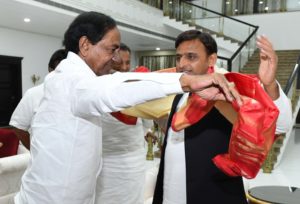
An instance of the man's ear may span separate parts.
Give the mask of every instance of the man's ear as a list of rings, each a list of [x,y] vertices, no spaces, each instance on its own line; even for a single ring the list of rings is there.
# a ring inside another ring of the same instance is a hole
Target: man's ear
[[[216,64],[217,60],[217,55],[218,54],[214,53],[210,55],[208,61],[209,59],[209,66],[214,66]]]
[[[79,55],[83,57],[86,57],[89,49],[90,42],[86,36],[82,36],[79,40]]]

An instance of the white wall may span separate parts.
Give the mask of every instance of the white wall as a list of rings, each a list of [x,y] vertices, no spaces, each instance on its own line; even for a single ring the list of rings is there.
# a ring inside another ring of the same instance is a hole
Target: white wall
[[[300,40],[299,36],[300,30],[299,23],[300,15],[300,11],[296,12],[286,12],[282,13],[264,14],[234,17],[240,20],[259,26],[258,33],[267,35],[271,40],[276,50],[287,50],[300,49]]]
[[[100,0],[102,1],[96,0],[88,0],[90,1],[82,0],[53,0],[53,1],[83,10],[89,11],[90,10],[95,10],[99,12],[102,12],[113,17],[115,20],[141,28],[158,32],[167,33],[171,31],[166,27],[162,24],[163,15],[163,11],[153,7],[149,6],[146,4],[136,0]]]
[[[40,76],[40,79],[37,84],[41,83],[48,72],[48,63],[51,56],[54,51],[60,48],[62,43],[62,39],[52,37],[14,30],[9,29],[0,27],[0,55],[23,57],[22,64],[22,89],[23,93],[30,87],[34,86],[31,80],[31,76],[34,74]]]
[[[43,78],[47,73],[47,64],[50,57],[54,50],[61,48],[61,39],[53,37],[24,32],[0,27],[0,55],[16,56],[24,58],[22,62],[22,79],[23,93],[29,88],[33,86],[33,84],[30,77],[34,74],[41,76],[39,83],[43,80]],[[283,13],[266,14],[243,16],[235,17],[255,25],[260,25],[259,33],[268,35],[273,43],[276,50],[295,49],[300,49],[300,41],[298,37],[300,29],[297,22],[300,17],[300,12],[287,12]],[[136,19],[132,24],[147,26],[146,19],[157,24],[154,26],[150,25],[155,31],[159,31],[164,34],[163,30],[167,31],[166,26],[163,26],[163,22],[160,22],[161,17],[161,11],[144,5],[140,2],[132,0],[128,1],[127,4],[121,3],[119,2],[122,0],[112,0],[121,4],[118,4],[118,10],[123,10],[131,5],[132,9],[140,6],[144,9],[140,9],[143,15],[138,15],[141,22],[136,22]],[[125,15],[123,11],[123,16],[119,17],[119,20],[125,20],[133,12],[129,12]],[[137,64],[135,53],[133,53],[132,60],[132,65],[134,68]],[[157,18],[149,17],[150,14],[154,16],[157,15]]]

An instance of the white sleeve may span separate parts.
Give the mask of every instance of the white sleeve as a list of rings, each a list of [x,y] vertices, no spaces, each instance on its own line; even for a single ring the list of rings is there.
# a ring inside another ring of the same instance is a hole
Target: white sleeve
[[[279,94],[280,94],[279,98],[274,101],[273,101],[279,110],[279,114],[276,125],[276,134],[279,134],[288,132],[292,126],[292,114],[291,103],[290,101],[283,91],[280,85],[278,83],[279,89]]]
[[[86,79],[82,80],[77,84],[74,97],[74,103],[72,103],[72,110],[74,114],[80,117],[85,117],[91,115],[98,116],[105,112],[111,112],[118,111],[127,107],[129,107],[151,100],[164,97],[173,94],[183,93],[179,79],[182,73],[115,73],[115,74]]]
[[[34,109],[32,101],[33,99],[30,90],[28,90],[24,95],[19,103],[15,109],[11,117],[9,124],[10,125],[22,130],[27,131],[29,130],[34,113]]]

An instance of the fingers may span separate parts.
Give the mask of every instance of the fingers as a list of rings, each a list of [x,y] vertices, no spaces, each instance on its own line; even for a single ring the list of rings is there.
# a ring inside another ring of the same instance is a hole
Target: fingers
[[[212,86],[210,87],[208,87],[200,91],[194,92],[203,99],[206,100],[213,100],[211,101],[220,100],[226,100],[226,98],[225,98],[223,93],[222,93],[218,87]]]
[[[228,82],[223,75],[218,74],[214,73],[216,74],[213,74],[213,82],[215,85],[219,85],[219,86],[224,93],[226,98],[228,99],[226,100],[232,101],[234,100],[233,96],[232,96],[229,88],[229,84]]]
[[[215,73],[211,74],[207,74],[199,76],[197,76],[199,78],[190,78],[190,80],[186,80],[185,78],[190,77],[192,76],[185,76],[184,75],[180,78],[183,90],[186,91],[193,91],[202,98],[206,100],[227,100],[231,102],[235,100],[238,104],[240,106],[242,105],[242,101],[240,96],[237,90],[235,89],[234,84],[230,84],[224,76],[223,74]]]
[[[224,92],[225,96],[226,99],[231,102],[235,100],[238,104],[240,106],[242,105],[242,101],[240,96],[234,85],[234,83],[229,83],[224,76],[224,75],[216,73],[214,73],[214,82],[218,85],[219,85],[222,91]]]
[[[230,82],[229,84],[229,88],[231,93],[235,100],[238,104],[240,107],[242,104],[242,100],[240,96],[240,95],[235,87],[235,86],[234,82]]]
[[[257,37],[257,43],[256,41],[257,46],[260,50],[260,53],[262,57],[270,58],[271,59],[275,59],[273,60],[277,59],[277,56],[275,52],[272,44],[266,36],[262,35]]]

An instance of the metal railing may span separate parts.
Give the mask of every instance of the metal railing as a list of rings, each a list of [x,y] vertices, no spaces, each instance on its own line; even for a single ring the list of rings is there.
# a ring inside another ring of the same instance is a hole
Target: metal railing
[[[288,95],[290,94],[291,88],[293,85],[294,83],[294,87],[295,85],[298,90],[300,87],[300,76],[299,78],[300,73],[299,68],[300,70],[299,64],[300,66],[300,54],[297,61],[297,64],[296,62],[295,66],[288,80],[284,90],[285,94]]]
[[[191,2],[184,1],[178,0],[163,0],[163,10],[164,14],[179,21],[181,21],[195,27],[203,32],[207,32],[217,37],[221,37],[226,40],[230,40],[231,42],[236,43],[238,48],[229,56],[225,56],[219,53],[218,60],[220,64],[223,60],[223,67],[228,69],[230,71],[239,71],[245,64],[255,51],[256,47],[255,40],[256,42],[256,34],[259,27],[236,19],[198,5],[196,5]]]
[[[300,5],[299,0],[250,0],[246,1],[236,0],[219,0],[219,3],[222,4],[222,13],[223,13],[230,16],[243,15],[260,14],[269,13],[282,12],[295,11],[299,11],[300,9]],[[213,6],[213,4],[209,4],[209,6]],[[212,9],[214,8],[209,7]]]

